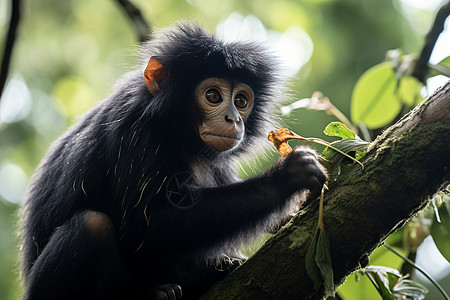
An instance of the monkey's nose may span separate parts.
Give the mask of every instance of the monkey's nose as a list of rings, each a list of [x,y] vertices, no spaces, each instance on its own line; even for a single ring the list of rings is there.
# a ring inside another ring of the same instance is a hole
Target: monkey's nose
[[[234,118],[230,118],[227,114],[225,117],[226,122],[232,123],[230,122],[236,122]]]
[[[231,123],[239,123],[241,120],[241,115],[240,117],[239,113],[233,113],[225,115],[225,118],[226,122]]]

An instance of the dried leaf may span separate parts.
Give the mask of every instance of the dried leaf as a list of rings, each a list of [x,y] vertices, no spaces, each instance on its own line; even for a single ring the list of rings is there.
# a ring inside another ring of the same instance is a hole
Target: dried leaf
[[[287,156],[288,154],[292,152],[292,148],[289,146],[287,142],[291,139],[297,139],[301,138],[301,137],[285,128],[281,128],[276,131],[272,131],[269,133],[268,140],[272,142],[276,148],[279,153],[283,156]]]
[[[330,146],[330,143],[327,142],[318,138],[306,138],[299,135],[285,128],[281,128],[276,131],[272,131],[269,133],[268,140],[272,142],[276,148],[279,153],[283,156],[287,156],[288,154],[292,152],[292,148],[287,144],[288,140],[295,139],[313,142],[327,146]]]

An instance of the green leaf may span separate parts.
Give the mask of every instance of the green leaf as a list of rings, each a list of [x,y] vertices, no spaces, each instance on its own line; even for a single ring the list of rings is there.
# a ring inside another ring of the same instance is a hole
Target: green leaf
[[[438,211],[440,218],[441,223],[437,222],[434,218],[431,228],[430,233],[437,247],[441,253],[446,259],[446,260],[450,262],[450,206],[447,201],[447,203],[442,204]]]
[[[367,150],[368,146],[371,143],[358,139],[342,139],[344,140],[340,140],[332,142],[331,145],[336,148],[346,153],[353,151],[363,151]],[[328,147],[327,148],[326,147],[322,153],[322,154],[327,160],[332,161],[335,159],[335,156],[341,156],[340,153]]]
[[[423,85],[419,80],[414,77],[410,76],[405,76],[400,79],[399,93],[401,98],[404,103],[410,106],[413,106],[423,100],[423,98],[420,93],[421,88],[422,89]]]
[[[323,133],[327,135],[327,136],[331,136],[340,137],[344,139],[355,139],[356,135],[355,133],[346,127],[343,123],[339,122],[331,122],[331,123],[327,125]]]
[[[334,280],[330,250],[329,239],[325,231],[317,228],[314,236],[308,249],[306,256],[306,270],[308,275],[314,283],[314,288],[317,289],[323,285],[325,289],[328,296],[334,296],[335,293]]]
[[[360,77],[353,90],[351,104],[351,119],[355,124],[362,122],[370,129],[374,129],[382,127],[392,122],[401,110],[402,103],[397,87],[397,79],[394,71],[390,63],[385,62],[374,66],[368,70]]]
[[[367,147],[368,147],[369,143],[364,141],[360,138],[344,124],[340,122],[332,122],[326,126],[324,133],[329,136],[334,136],[343,138],[343,139],[331,143],[330,146],[323,150],[322,155],[325,159],[321,163],[329,170],[330,178],[332,179],[338,176],[340,172],[339,164],[345,159],[352,162],[351,158],[345,156],[344,153],[353,157],[358,160],[365,156]],[[338,151],[344,152],[342,154]]]
[[[359,160],[363,158],[366,154],[366,150],[361,150],[363,151],[356,151],[355,156],[356,159]]]
[[[342,139],[344,140],[339,140],[331,143],[332,146],[340,150],[345,153],[355,152],[355,159],[361,159],[365,155],[367,148],[370,143],[359,139]],[[332,175],[334,169],[339,166],[339,165],[345,157],[338,152],[328,147],[323,150],[322,155],[327,161],[327,167]]]
[[[315,259],[316,255],[316,248],[320,230],[317,228],[313,238],[306,254],[306,270],[308,275],[312,280],[314,283],[314,288],[317,289],[322,285],[322,281],[320,273],[320,270],[316,263]]]
[[[323,279],[325,290],[328,296],[333,296],[334,298],[335,292],[334,281],[334,277],[331,258],[330,251],[330,247],[328,235],[326,234],[325,230],[320,230],[319,236],[317,242],[316,252],[315,259],[317,265],[324,280]]]

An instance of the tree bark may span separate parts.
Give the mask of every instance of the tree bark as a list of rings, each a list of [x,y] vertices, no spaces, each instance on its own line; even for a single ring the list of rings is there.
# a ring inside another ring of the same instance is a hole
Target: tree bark
[[[450,183],[450,82],[449,82],[388,129],[371,144],[366,156],[362,160],[365,168],[355,164],[338,177],[325,195],[324,221],[326,230],[329,236],[335,283],[340,285],[350,273],[368,263],[368,257],[386,238],[420,210],[426,207],[435,193]],[[318,201],[314,201],[306,207],[288,224],[284,227],[242,266],[210,289],[201,299],[321,299],[324,295],[324,288],[315,289],[305,270],[305,258],[307,250],[316,228],[318,215]]]

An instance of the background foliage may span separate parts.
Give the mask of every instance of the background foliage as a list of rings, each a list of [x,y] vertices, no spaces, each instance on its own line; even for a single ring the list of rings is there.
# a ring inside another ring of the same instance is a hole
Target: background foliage
[[[114,82],[134,66],[137,37],[128,19],[115,1],[69,0],[65,1],[36,0],[24,2],[18,38],[12,62],[9,81],[0,103],[0,299],[19,299],[21,291],[18,275],[17,213],[31,175],[52,141],[78,119],[80,115],[113,91]],[[240,24],[241,33],[248,26],[256,28],[268,38],[287,57],[286,65],[297,67],[286,71],[296,74],[291,81],[292,93],[286,104],[311,96],[314,91],[321,90],[345,115],[350,116],[350,101],[356,80],[369,68],[383,61],[387,50],[400,48],[405,53],[419,54],[424,36],[432,22],[441,1],[371,0],[246,0],[242,1],[198,0],[135,0],[154,28],[166,27],[181,19],[195,20],[211,31],[227,36],[226,24]],[[298,109],[283,117],[286,127],[304,136],[313,136],[330,140],[322,132],[325,125],[336,119],[321,112]],[[449,265],[443,258],[436,260],[439,254],[431,239],[426,239],[423,254],[419,248],[418,262],[433,275],[450,286]],[[364,276],[358,284],[350,277],[339,292],[346,299],[377,298],[375,290]],[[381,247],[371,256],[371,263],[399,269],[403,261]],[[0,39],[3,44],[9,19],[10,3],[6,0],[0,0]],[[257,167],[244,168],[248,174],[266,167],[274,157],[258,160]],[[390,236],[391,244],[402,247],[403,231]],[[430,286],[430,299],[434,299],[434,288]],[[284,44],[283,34],[291,43]],[[450,50],[447,45],[445,56],[450,55]],[[289,54],[289,49],[298,51]],[[244,32],[240,38],[247,38]]]

